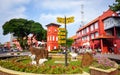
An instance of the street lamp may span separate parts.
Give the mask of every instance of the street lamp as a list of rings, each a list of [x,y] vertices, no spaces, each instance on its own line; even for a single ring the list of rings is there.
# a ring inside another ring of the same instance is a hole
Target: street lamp
[[[117,47],[117,44],[115,42],[114,47]]]
[[[114,43],[114,52],[117,53],[117,45],[118,44]]]

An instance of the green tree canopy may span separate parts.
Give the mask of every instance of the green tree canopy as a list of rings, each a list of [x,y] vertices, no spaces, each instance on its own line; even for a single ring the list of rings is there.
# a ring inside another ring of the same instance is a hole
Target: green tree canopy
[[[67,40],[67,47],[70,47],[74,41],[73,39],[69,38]]]
[[[72,38],[67,38],[66,40],[66,44],[64,43],[59,44],[62,46],[67,46],[69,48],[72,44],[74,41]]]
[[[6,34],[12,33],[13,35],[18,37],[18,39],[21,39],[19,40],[23,42],[23,37],[27,37],[28,35],[32,33],[32,34],[36,35],[38,41],[39,40],[46,40],[46,31],[42,26],[41,24],[32,20],[22,19],[24,18],[20,18],[18,19],[12,19],[9,21],[5,22],[5,23],[2,28],[3,28],[3,35],[8,35]]]
[[[115,3],[112,3],[114,4],[109,6],[111,10],[116,11],[120,11],[120,0],[116,0]]]

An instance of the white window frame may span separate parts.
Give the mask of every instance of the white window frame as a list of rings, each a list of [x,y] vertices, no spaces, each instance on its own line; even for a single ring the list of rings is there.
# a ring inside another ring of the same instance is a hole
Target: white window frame
[[[95,34],[95,37],[98,37],[99,35],[99,33],[97,31]]]
[[[90,27],[91,32],[92,31],[94,30],[94,26],[92,24]]]
[[[98,22],[97,22],[93,25],[95,25],[95,29],[98,29]]]
[[[89,31],[89,27],[86,28],[87,34]]]
[[[93,35],[95,34],[91,34],[91,39],[94,39],[95,36]]]

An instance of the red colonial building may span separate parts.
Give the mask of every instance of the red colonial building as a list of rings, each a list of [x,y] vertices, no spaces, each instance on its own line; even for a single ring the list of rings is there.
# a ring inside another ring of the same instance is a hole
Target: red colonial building
[[[117,13],[114,12],[109,9],[110,10],[108,10],[98,17],[82,27],[78,30],[77,29],[75,41],[73,45],[75,47],[79,47],[88,46],[92,48],[93,49],[98,49],[100,48],[102,53],[106,53],[111,52],[111,51],[115,53],[119,53],[120,49],[120,42],[119,44],[120,40],[120,18]]]
[[[58,47],[58,28],[62,25],[54,24],[56,23],[51,23],[47,25],[46,24],[47,30],[47,50],[50,51],[54,49],[57,49]]]

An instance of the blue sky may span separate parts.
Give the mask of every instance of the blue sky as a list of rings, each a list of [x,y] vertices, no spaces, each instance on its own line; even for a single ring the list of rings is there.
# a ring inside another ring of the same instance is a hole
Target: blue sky
[[[75,22],[67,25],[68,33],[68,37],[75,35],[77,30],[79,29],[81,22],[81,5],[84,5],[83,12],[84,10],[84,16],[83,20],[84,24],[86,24],[92,20],[99,16],[105,11],[109,9],[109,5],[111,5],[116,1],[114,0],[0,0],[0,42],[2,43],[6,43],[4,42],[10,41],[10,34],[9,34],[5,36],[1,35],[3,34],[2,25],[7,21],[8,21],[13,18],[23,18],[36,21],[37,22],[41,23],[44,28],[46,29],[45,25],[49,24],[50,23],[55,23],[60,24],[56,22],[56,18],[58,17],[62,17],[66,16],[67,17],[74,16],[75,18]],[[64,27],[64,25],[60,26],[63,27]]]

